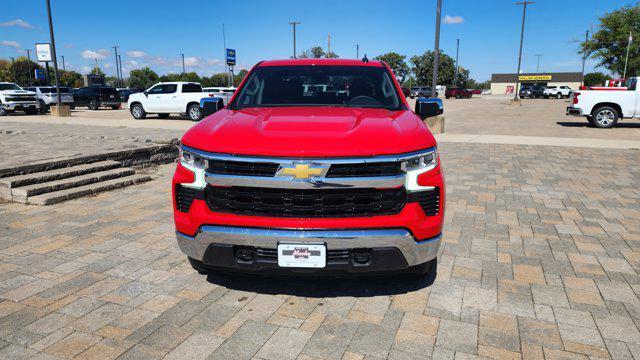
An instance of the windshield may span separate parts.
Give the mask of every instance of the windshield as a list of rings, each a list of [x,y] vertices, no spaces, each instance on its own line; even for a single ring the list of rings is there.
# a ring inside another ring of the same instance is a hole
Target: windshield
[[[15,84],[9,83],[3,83],[5,84],[0,84],[0,90],[22,90],[20,87]]]
[[[256,68],[243,86],[232,107],[236,109],[258,107],[326,106],[380,108],[395,110],[400,109],[401,104],[392,81],[386,69],[381,67],[349,66],[266,66]]]
[[[43,93],[56,93],[56,88],[54,87],[41,87],[40,90]],[[60,92],[62,93],[71,92],[70,88],[64,87],[60,87]]]

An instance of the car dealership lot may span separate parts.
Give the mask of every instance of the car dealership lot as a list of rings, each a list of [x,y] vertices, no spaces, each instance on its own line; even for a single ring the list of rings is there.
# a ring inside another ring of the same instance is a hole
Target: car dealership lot
[[[172,165],[156,167],[152,182],[47,207],[0,203],[0,358],[159,358],[166,355],[170,358],[355,359],[472,358],[471,354],[489,358],[640,358],[640,194],[639,190],[640,156],[639,150],[442,142],[440,147],[448,187],[445,231],[436,280],[372,279],[260,279],[232,276],[200,276],[193,271],[176,245],[169,192]],[[523,107],[508,107],[508,97],[475,97],[445,100],[446,136],[459,134],[574,138],[589,143],[588,139],[640,141],[640,124],[607,130],[587,128],[583,119],[564,116],[567,101],[551,99],[523,100]],[[25,148],[35,148],[44,155],[49,148],[62,157],[66,143],[71,154],[78,151],[78,142],[100,146],[127,146],[179,136],[193,122],[177,119],[133,120],[126,110],[74,111],[72,118],[53,119],[48,116],[10,116],[0,119],[0,130],[12,130],[0,139],[34,136],[35,141],[12,141],[13,155]]]

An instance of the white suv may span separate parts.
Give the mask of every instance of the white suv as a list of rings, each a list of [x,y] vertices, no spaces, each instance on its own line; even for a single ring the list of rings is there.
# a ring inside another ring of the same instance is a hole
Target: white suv
[[[39,102],[40,108],[40,112],[45,113],[47,112],[50,106],[56,104],[57,100],[57,94],[55,86],[49,86],[43,87],[37,86],[39,87],[28,87],[24,89],[36,93]],[[70,106],[73,110],[74,106],[74,99],[71,88],[67,87],[60,87],[61,104]]]
[[[560,99],[564,97],[569,97],[572,91],[572,89],[567,86],[547,86],[544,91],[543,94],[545,98],[554,97],[558,99]]]
[[[144,119],[148,113],[153,113],[157,114],[159,118],[168,118],[171,113],[186,114],[191,120],[196,121],[201,119],[199,104],[201,99],[209,96],[203,90],[201,84],[192,82],[165,82],[156,84],[150,88],[141,93],[130,94],[128,101],[128,106],[132,115],[136,119]]]
[[[28,115],[34,115],[38,113],[39,109],[39,105],[37,97],[34,92],[24,90],[19,86],[13,83],[5,82],[0,82],[0,117],[16,111],[23,111]]]

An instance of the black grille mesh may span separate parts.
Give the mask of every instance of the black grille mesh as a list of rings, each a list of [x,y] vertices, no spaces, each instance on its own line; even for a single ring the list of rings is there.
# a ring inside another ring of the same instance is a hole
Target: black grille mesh
[[[437,186],[434,190],[426,191],[413,192],[408,194],[407,202],[418,202],[427,216],[434,216],[439,213],[440,193],[439,189]]]
[[[206,189],[205,198],[210,209],[217,212],[227,212],[245,215],[284,217],[338,217],[369,216],[395,214],[401,211],[406,201],[406,195],[404,188],[392,189],[368,189],[282,189],[247,187],[214,187],[210,186]]]
[[[216,160],[209,160],[208,172],[215,174],[234,175],[251,176],[274,177],[279,165],[278,163],[248,162]]]
[[[365,163],[343,164],[332,164],[326,176],[331,178],[344,177],[368,177],[389,176],[402,174],[401,165],[399,162],[383,162],[379,163]]]
[[[179,211],[184,212],[188,212],[191,205],[194,199],[203,199],[204,197],[202,190],[184,187],[177,184],[175,193],[176,199],[176,206]]]
[[[398,162],[379,162],[377,163],[360,163],[338,164],[332,164],[326,176],[328,178],[351,177],[373,177],[398,175],[403,173]],[[207,172],[215,174],[247,176],[274,177],[279,167],[278,163],[217,160],[209,160],[209,166]]]

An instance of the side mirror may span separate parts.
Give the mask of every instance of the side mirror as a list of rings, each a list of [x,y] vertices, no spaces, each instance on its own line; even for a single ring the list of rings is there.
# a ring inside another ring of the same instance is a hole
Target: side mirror
[[[439,115],[443,113],[443,106],[442,99],[438,98],[417,98],[415,106],[415,112],[421,119],[425,119],[425,118]]]
[[[143,93],[145,96],[146,97],[148,97],[148,92],[146,89]]]
[[[200,100],[200,116],[203,118],[208,116],[216,112],[224,107],[224,103],[222,98],[218,97],[207,97]]]

